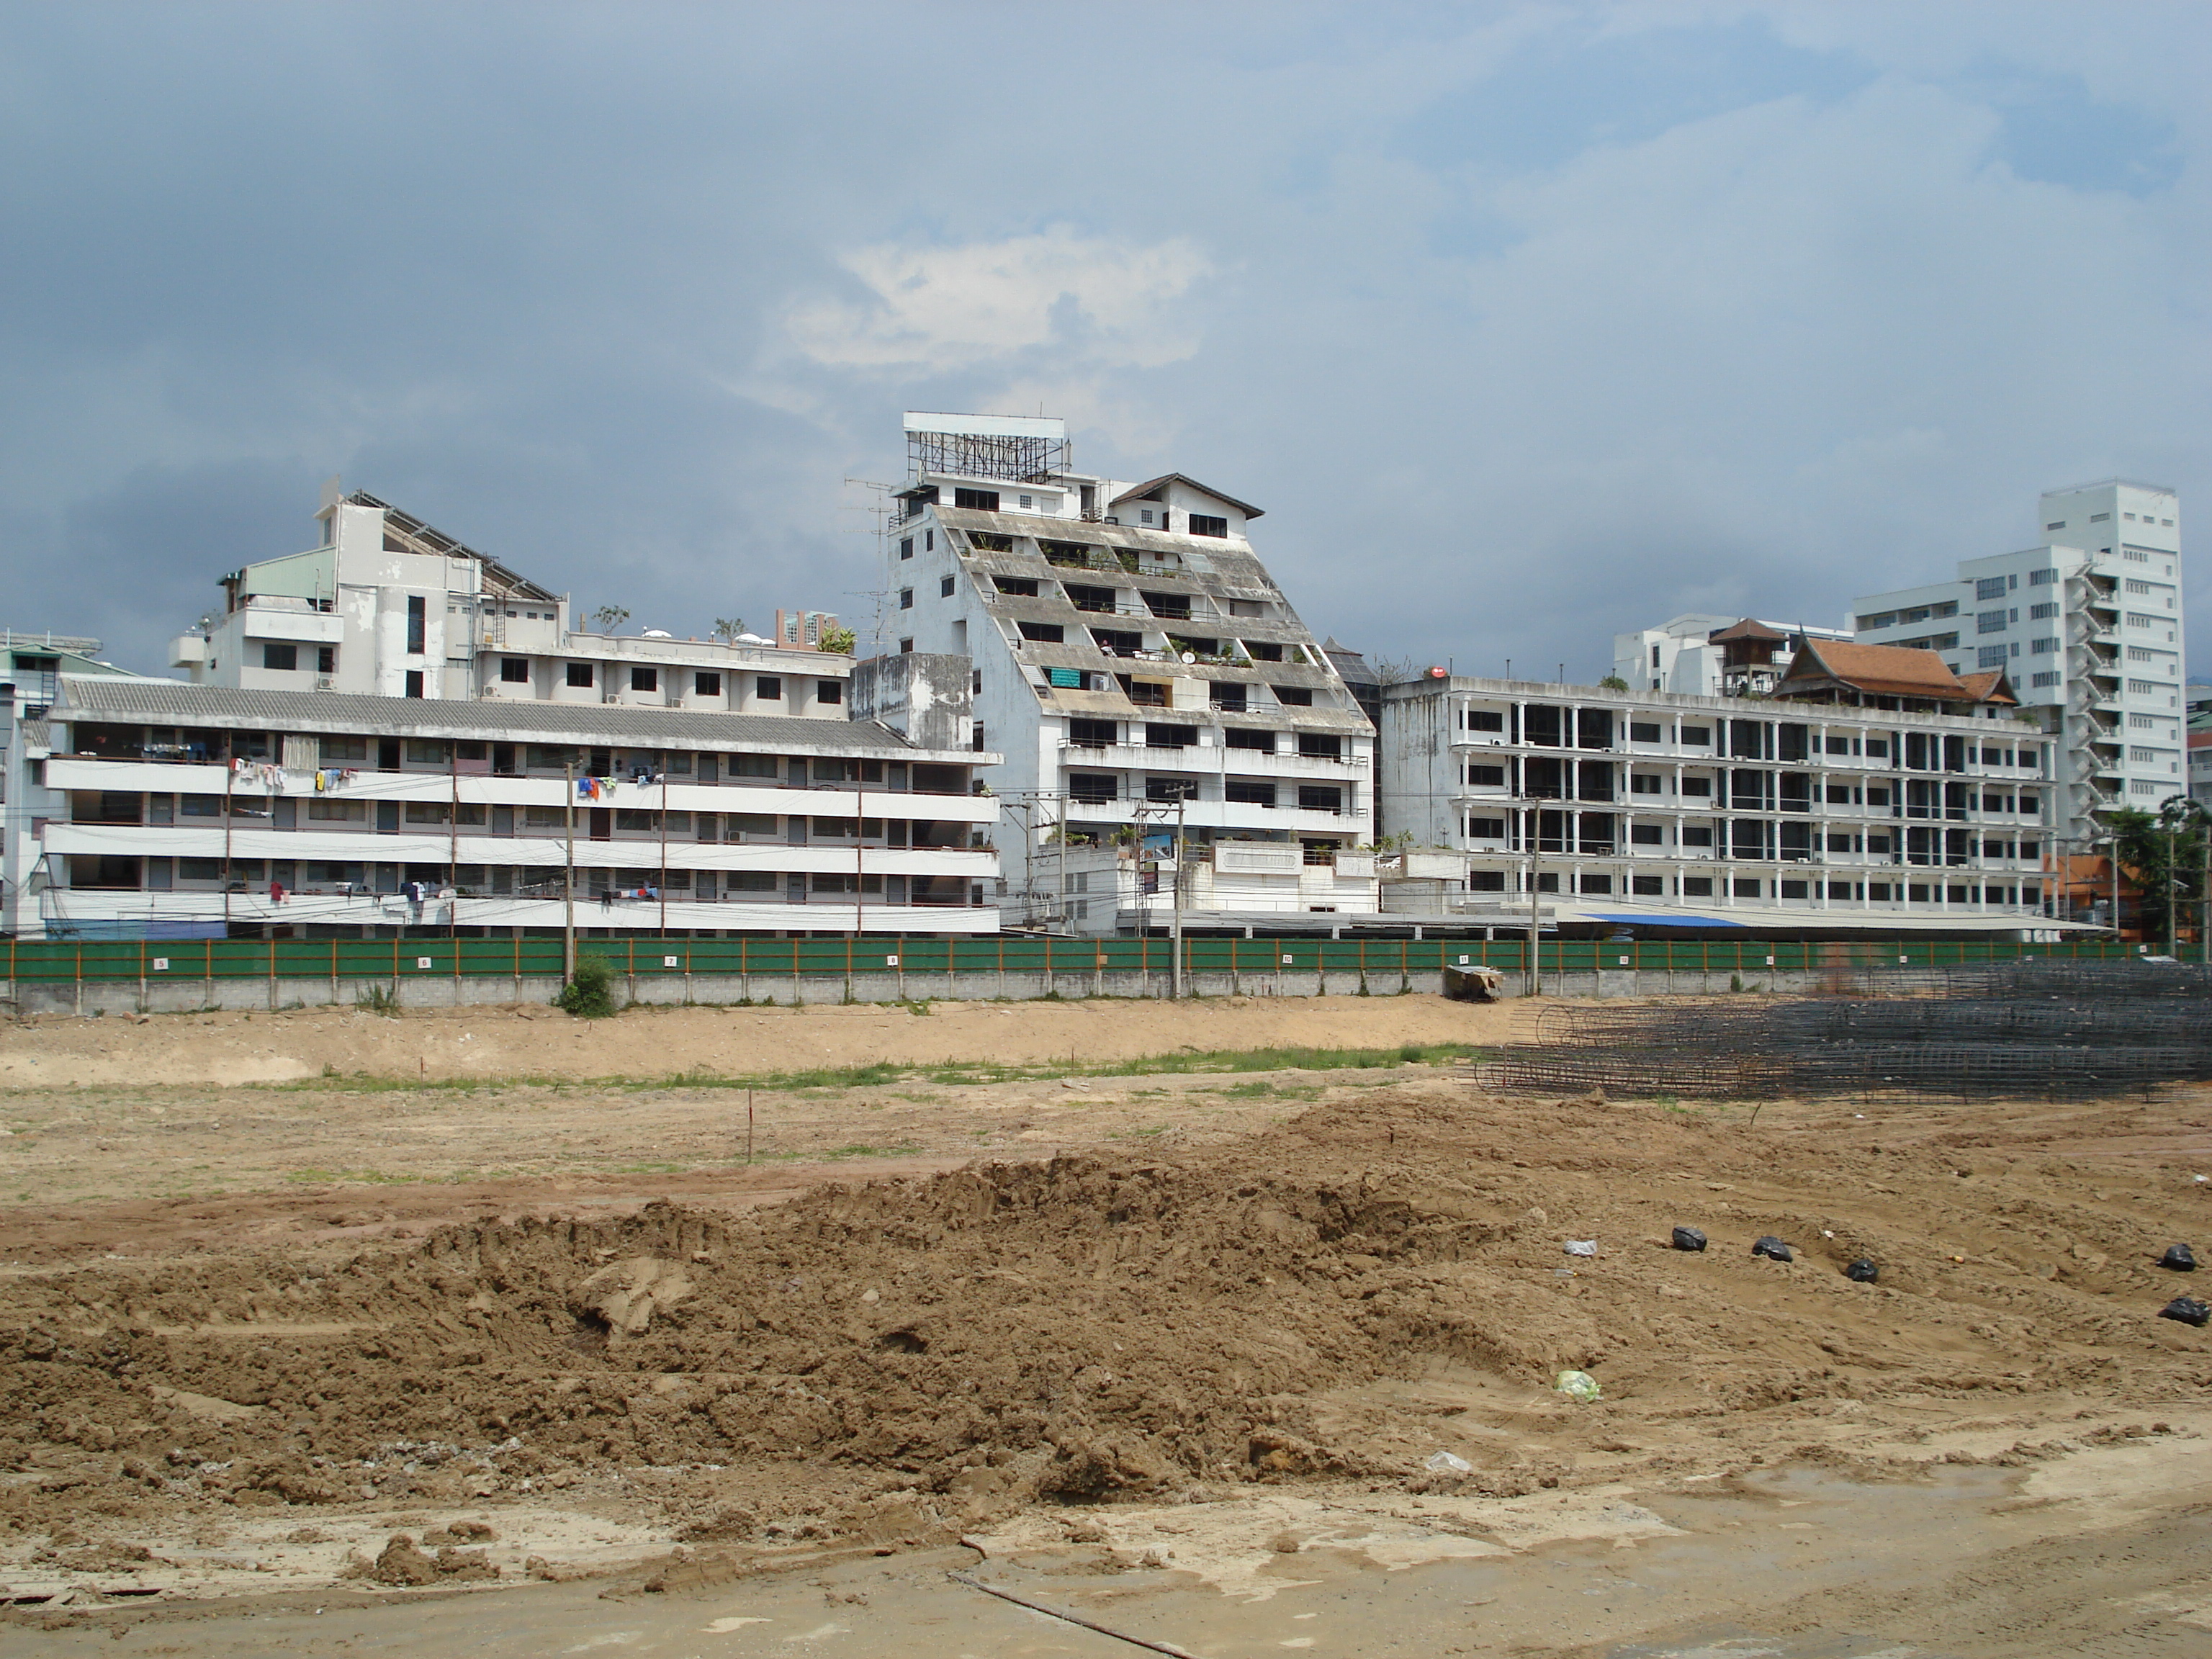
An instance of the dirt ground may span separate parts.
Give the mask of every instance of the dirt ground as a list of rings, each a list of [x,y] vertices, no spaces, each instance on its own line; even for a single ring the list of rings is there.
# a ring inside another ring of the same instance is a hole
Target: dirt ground
[[[2155,1265],[2171,1243],[2212,1248],[2212,1095],[2094,1105],[1772,1102],[1758,1108],[1486,1097],[1454,1065],[757,1089],[748,1166],[744,1093],[699,1078],[838,1064],[1106,1060],[1198,1049],[1510,1041],[1511,1013],[1407,998],[1168,1009],[1127,1004],[640,1013],[582,1029],[506,1015],[227,1017],[10,1028],[0,1155],[0,1574],[13,1651],[283,1651],[791,1653],[793,1644],[981,1655],[1110,1651],[1111,1639],[981,1593],[948,1569],[1192,1653],[1996,1654],[2212,1651],[2212,1576],[2200,1559],[2212,1477],[2212,1335],[2156,1315],[2196,1281]],[[395,1087],[432,1042],[449,1078],[495,1041],[520,1085]],[[1579,1405],[1552,1387],[1568,1368],[1595,1378],[1602,1397]],[[1668,1247],[1678,1224],[1710,1235],[1701,1254]],[[240,1087],[226,1067],[299,1066]],[[1793,1247],[1787,1264],[1750,1254],[1770,1234]]]
[[[91,1020],[55,1016],[0,1024],[0,1090],[61,1086],[283,1083],[340,1074],[450,1079],[669,1078],[692,1072],[734,1076],[876,1063],[1109,1061],[1176,1051],[1503,1041],[1516,1013],[1513,1005],[1473,1005],[1413,996],[977,1003],[636,1010],[614,1020],[579,1021],[538,1004],[413,1012],[395,1018],[365,1012],[305,1009],[278,1012],[161,1015]]]

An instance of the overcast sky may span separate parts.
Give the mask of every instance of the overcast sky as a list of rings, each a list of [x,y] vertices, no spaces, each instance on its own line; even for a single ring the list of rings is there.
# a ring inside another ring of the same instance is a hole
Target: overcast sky
[[[1177,469],[1267,508],[1255,541],[1309,624],[1381,655],[1589,680],[1607,671],[1613,633],[1698,609],[1835,623],[1856,593],[1950,575],[1954,561],[2033,544],[2038,490],[2121,475],[2207,495],[2210,9],[2201,3],[1802,5],[1034,4],[208,5],[0,4],[0,623],[102,635],[118,661],[155,671],[232,568],[309,544],[319,480],[334,472],[554,586],[684,635],[736,613],[763,629],[777,607],[836,610],[871,635],[883,578],[862,480],[899,478],[903,408],[1061,414],[1081,465],[1130,478]]]

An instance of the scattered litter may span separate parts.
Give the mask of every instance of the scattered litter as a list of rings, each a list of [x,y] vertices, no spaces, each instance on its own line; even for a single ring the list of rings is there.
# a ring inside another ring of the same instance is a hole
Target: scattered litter
[[[1594,1257],[1598,1251],[1595,1240],[1580,1241],[1570,1241],[1565,1242],[1564,1248],[1566,1254],[1583,1257]]]
[[[1596,1380],[1585,1371],[1569,1370],[1559,1372],[1555,1385],[1556,1391],[1582,1403],[1594,1402],[1601,1398],[1601,1389]]]
[[[1449,1451],[1438,1450],[1425,1460],[1424,1468],[1430,1471],[1438,1473],[1465,1474],[1472,1472],[1474,1465]]]
[[[2161,1267],[2178,1272],[2194,1272],[2197,1264],[2191,1247],[2185,1243],[2175,1243],[2167,1248],[2159,1263]]]
[[[2203,1302],[2187,1297],[2176,1297],[2161,1310],[2158,1316],[2197,1327],[2203,1327],[2212,1317],[2212,1308]]]
[[[1878,1281],[1878,1266],[1870,1260],[1862,1257],[1850,1263],[1845,1269],[1845,1277],[1853,1282],[1871,1284]]]
[[[1778,1261],[1786,1263],[1794,1261],[1794,1253],[1790,1246],[1778,1237],[1771,1236],[1762,1236],[1753,1244],[1752,1254],[1755,1256],[1765,1256]]]
[[[1683,1251],[1701,1252],[1707,1249],[1708,1240],[1706,1233],[1693,1227],[1676,1226],[1672,1229],[1671,1243],[1674,1249]]]

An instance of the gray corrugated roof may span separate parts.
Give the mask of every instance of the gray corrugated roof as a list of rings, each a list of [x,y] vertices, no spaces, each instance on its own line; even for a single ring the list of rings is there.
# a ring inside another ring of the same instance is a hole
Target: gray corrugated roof
[[[894,731],[880,723],[503,700],[472,702],[226,688],[167,682],[64,675],[54,716],[164,724],[196,724],[264,730],[477,738],[509,733],[540,740],[795,751],[833,750],[921,754]],[[962,761],[981,764],[981,757],[959,750]]]

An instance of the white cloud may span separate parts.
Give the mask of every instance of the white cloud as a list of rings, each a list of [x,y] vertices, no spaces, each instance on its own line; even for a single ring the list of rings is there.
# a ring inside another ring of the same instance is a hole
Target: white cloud
[[[1062,226],[1037,234],[951,246],[876,244],[848,254],[840,262],[866,292],[856,300],[819,299],[796,306],[786,319],[790,337],[808,356],[826,366],[863,369],[951,370],[1048,346],[1083,362],[1122,368],[1151,368],[1188,359],[1198,351],[1199,333],[1177,305],[1213,268],[1200,251],[1183,238],[1146,245],[1078,235]]]

